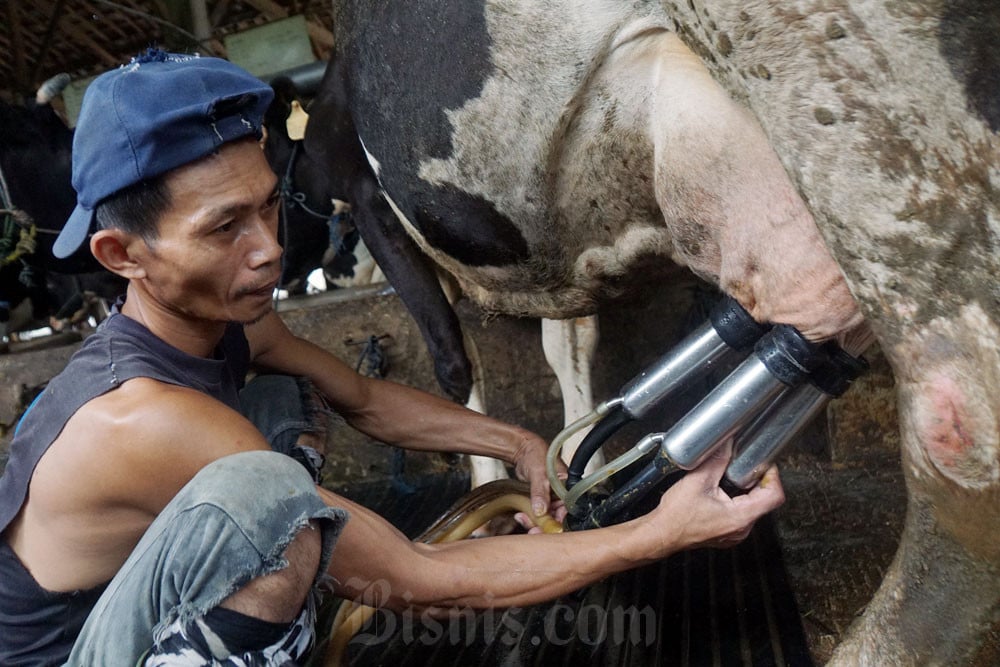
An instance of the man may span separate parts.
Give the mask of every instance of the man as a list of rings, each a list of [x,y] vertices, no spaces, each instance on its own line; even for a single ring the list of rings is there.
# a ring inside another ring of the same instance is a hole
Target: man
[[[316,584],[328,578],[336,594],[353,598],[380,581],[390,607],[412,606],[447,613],[449,606],[520,606],[547,600],[609,575],[699,544],[732,545],[744,537],[755,519],[784,500],[774,469],[752,493],[732,500],[717,487],[726,463],[721,457],[679,481],[651,514],[615,527],[560,535],[505,536],[440,545],[414,544],[375,514],[314,484],[299,462],[270,450],[261,432],[239,413],[238,391],[250,362],[260,369],[309,379],[350,425],[382,441],[422,450],[447,449],[506,459],[529,482],[538,515],[547,510],[549,492],[544,469],[545,444],[537,436],[411,388],[359,376],[332,355],[290,333],[272,309],[271,294],[279,275],[281,250],[276,241],[278,186],[258,144],[261,120],[271,89],[226,61],[153,52],[95,80],[86,94],[77,128],[72,171],[79,202],[55,247],[64,256],[86,245],[103,266],[129,280],[125,301],[86,343],[23,418],[0,488],[0,661],[6,664],[136,665],[183,664],[293,665],[311,646]]]

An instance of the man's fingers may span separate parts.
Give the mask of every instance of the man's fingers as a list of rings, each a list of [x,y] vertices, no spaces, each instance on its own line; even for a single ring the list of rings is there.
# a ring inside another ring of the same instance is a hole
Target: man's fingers
[[[785,497],[777,467],[772,465],[754,488],[746,495],[737,497],[737,501],[749,502],[760,506],[758,510],[761,515],[779,507],[784,503]]]
[[[548,512],[551,489],[546,474],[535,469],[529,481],[530,487],[532,510],[535,516],[541,516]]]
[[[541,528],[535,524],[531,517],[524,513],[519,512],[514,514],[514,519],[517,524],[529,534],[539,534],[543,532]]]
[[[767,470],[758,483],[757,487],[764,489],[775,486],[781,487],[780,476],[776,465],[771,465]]]
[[[530,486],[530,498],[532,514],[539,516],[546,514],[550,508],[551,489],[549,483],[546,462],[547,446],[542,440],[535,438],[525,442],[519,449],[518,453],[514,458],[518,478],[528,482]],[[556,474],[565,479],[566,467],[561,461],[557,461]]]
[[[728,439],[725,443],[720,446],[699,466],[687,474],[694,474],[700,477],[706,491],[714,492],[717,488],[724,474],[732,455],[732,440]]]

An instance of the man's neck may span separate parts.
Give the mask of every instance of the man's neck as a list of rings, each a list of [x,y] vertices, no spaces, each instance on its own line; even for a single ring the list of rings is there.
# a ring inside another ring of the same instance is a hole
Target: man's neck
[[[122,314],[142,324],[161,340],[178,349],[193,356],[208,358],[212,356],[226,329],[226,322],[206,320],[186,317],[182,314],[167,310],[154,301],[145,297],[141,290],[130,284],[127,291],[126,300],[121,309]]]

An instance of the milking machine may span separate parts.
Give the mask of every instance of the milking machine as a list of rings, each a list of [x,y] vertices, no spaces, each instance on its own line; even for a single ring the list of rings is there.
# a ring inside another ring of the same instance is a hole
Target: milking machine
[[[868,369],[868,364],[864,359],[852,356],[835,344],[829,342],[824,347],[820,362],[805,382],[790,390],[786,397],[769,406],[737,438],[734,456],[725,473],[725,482],[734,489],[745,492],[754,487],[784,447],[802,432],[804,428],[818,416],[832,399],[841,396],[849,387],[851,382]]]
[[[728,465],[723,482],[735,492],[747,491],[756,485],[776,456],[833,397],[841,395],[868,365],[831,343],[813,345],[791,326],[758,324],[733,298],[726,298],[711,311],[709,320],[658,361],[623,387],[618,396],[599,405],[594,411],[567,427],[552,441],[547,458],[548,479],[555,493],[564,501],[569,512],[565,526],[573,531],[614,524],[637,502],[663,483],[671,473],[696,468],[729,438],[735,439],[737,453]],[[588,475],[583,474],[590,457],[623,425],[646,416],[669,397],[687,389],[715,369],[726,368],[739,364],[667,432],[647,434],[630,450]],[[505,511],[530,512],[527,483],[503,480],[477,487],[417,539],[428,543],[462,539],[475,527]],[[328,645],[328,658],[338,661],[354,632],[374,612],[369,607],[347,603],[337,614]],[[571,460],[566,484],[557,476],[555,463],[567,438],[592,426]],[[596,491],[618,473],[644,461],[642,469],[609,494]],[[563,527],[546,515],[538,521],[543,532],[561,532]]]
[[[771,327],[757,323],[735,299],[726,296],[711,312],[707,322],[690,334],[678,345],[624,386],[618,396],[597,406],[592,412],[568,426],[553,440],[548,453],[548,467],[550,484],[560,498],[565,498],[568,488],[577,485],[581,480],[587,463],[605,441],[627,423],[645,417],[657,405],[673,394],[706,376],[715,369],[745,357],[756,342]],[[566,485],[555,474],[555,463],[567,438],[593,425],[580,444],[569,465]],[[602,469],[606,477],[633,461],[616,461]]]
[[[609,403],[606,413],[582,441],[568,467],[567,486],[572,486],[580,481],[587,463],[603,442],[626,423],[645,417],[654,407],[679,390],[706,376],[716,368],[745,356],[759,338],[765,334],[769,326],[757,323],[735,299],[728,297],[711,310],[708,321],[688,336],[677,346],[627,384],[620,393],[620,399]]]
[[[567,504],[569,527],[575,530],[613,524],[632,506],[665,480],[672,472],[695,469],[730,438],[734,438],[737,452],[727,468],[725,482],[735,493],[752,489],[782,449],[823,409],[830,399],[843,393],[852,381],[867,367],[864,361],[848,354],[831,342],[819,346],[808,341],[793,327],[783,324],[772,326],[759,324],[733,299],[727,298],[712,311],[708,321],[657,362],[626,385],[617,397],[600,404],[593,412],[569,426],[553,440],[548,453],[548,474],[553,490]],[[725,364],[738,363],[736,367],[668,431],[646,435],[631,449],[584,478],[583,473],[590,458],[621,426],[645,416],[664,401]],[[570,462],[565,486],[555,474],[555,463],[567,438],[592,426]],[[616,474],[644,460],[643,468],[609,495],[595,492]]]

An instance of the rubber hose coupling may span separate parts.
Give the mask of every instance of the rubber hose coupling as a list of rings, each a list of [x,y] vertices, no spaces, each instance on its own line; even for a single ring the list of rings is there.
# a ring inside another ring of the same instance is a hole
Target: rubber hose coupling
[[[710,313],[709,318],[713,327],[720,338],[730,347],[737,351],[744,352],[749,351],[758,340],[771,328],[771,324],[759,323],[732,297],[726,297],[714,306]]]
[[[833,397],[838,397],[844,394],[852,382],[869,369],[869,365],[864,358],[852,356],[831,340],[823,346],[823,359],[821,363],[812,373],[810,377],[813,384],[820,390]]]
[[[809,342],[800,332],[790,325],[778,323],[768,335],[758,341],[754,349],[755,355],[774,377],[788,386],[795,386],[806,380],[823,362],[826,357],[822,346]]]

